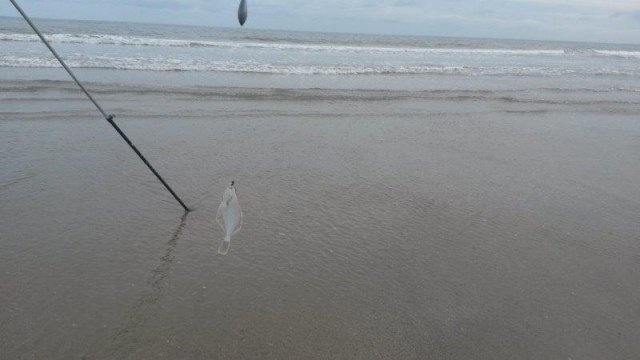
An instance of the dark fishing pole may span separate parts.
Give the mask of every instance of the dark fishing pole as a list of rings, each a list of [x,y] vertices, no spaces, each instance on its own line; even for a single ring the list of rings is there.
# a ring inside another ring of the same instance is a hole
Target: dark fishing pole
[[[18,4],[17,4],[15,0],[9,0],[26,21],[63,67],[75,82],[103,116],[112,126],[124,140],[139,157],[149,169],[179,203],[187,213],[190,210],[159,174],[146,159],[114,121],[114,115],[108,115],[85,88],[47,40]]]

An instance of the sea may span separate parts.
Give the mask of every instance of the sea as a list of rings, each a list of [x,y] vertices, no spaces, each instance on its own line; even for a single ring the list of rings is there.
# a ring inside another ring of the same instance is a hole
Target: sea
[[[36,23],[71,67],[77,69],[87,81],[160,85],[215,86],[272,88],[388,89],[393,90],[534,90],[640,92],[640,45],[442,37],[349,34],[234,28],[86,21],[35,19]],[[58,63],[21,18],[1,17],[0,22],[0,79],[67,79]]]

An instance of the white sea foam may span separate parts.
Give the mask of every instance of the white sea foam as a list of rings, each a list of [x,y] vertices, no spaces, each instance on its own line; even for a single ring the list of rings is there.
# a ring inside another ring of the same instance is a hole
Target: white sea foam
[[[618,57],[630,59],[640,59],[640,51],[624,51],[604,50],[597,50],[596,53],[601,55]]]
[[[394,47],[390,45],[372,46],[264,41],[255,39],[242,41],[226,40],[191,40],[100,34],[81,34],[57,33],[45,36],[54,43],[104,45],[88,47],[80,46],[66,48],[65,56],[70,66],[78,68],[94,68],[157,71],[226,72],[311,75],[410,74],[487,75],[539,76],[556,76],[576,74],[593,75],[640,75],[640,67],[634,65],[634,60],[640,60],[640,51],[604,50],[584,48],[548,49],[477,48],[473,44],[457,47],[449,43],[427,47]],[[33,53],[28,43],[41,41],[34,34],[0,33],[0,43],[17,50],[0,54],[0,66],[32,68],[60,66],[47,53]],[[220,54],[213,55],[206,51],[171,51],[167,48],[185,48],[220,49]],[[253,50],[249,54],[235,50]]]
[[[433,74],[473,76],[480,75],[546,76],[555,76],[577,74],[575,70],[533,66],[497,66],[487,67],[441,66],[434,65],[422,66],[380,65],[361,65],[357,64],[343,65],[319,65],[297,64],[271,63],[251,61],[212,61],[163,58],[90,56],[77,54],[67,59],[68,66],[75,68],[88,68],[151,71],[227,72],[302,75],[351,75],[384,74]],[[59,63],[51,57],[22,57],[9,55],[0,57],[0,66],[5,67],[32,68],[41,68],[60,67]],[[590,75],[640,75],[640,70],[633,72],[623,72],[618,69],[612,69],[602,68]]]
[[[75,68],[94,68],[153,71],[183,71],[206,72],[235,72],[279,74],[316,75],[381,74],[471,74],[471,70],[462,67],[444,66],[383,66],[329,65],[325,66],[260,63],[252,61],[206,61],[154,58],[128,58],[92,57],[82,56],[71,58],[66,61],[69,66]],[[0,56],[0,66],[9,67],[39,68],[60,67],[59,63],[53,58],[24,57],[8,56]]]
[[[496,48],[492,49],[482,48],[412,47],[390,47],[331,45],[264,42],[220,41],[171,39],[100,34],[50,34],[46,36],[49,41],[63,43],[94,44],[124,45],[131,46],[180,47],[204,47],[260,49],[314,52],[314,51],[337,52],[388,53],[390,54],[409,53],[456,54],[512,55],[517,56],[547,55],[552,56],[578,53],[569,49],[564,50],[552,49],[512,49]],[[28,34],[12,34],[0,33],[0,41],[33,42],[40,41],[36,35]],[[636,56],[640,57],[640,53],[620,51],[597,51],[604,55],[627,56]]]
[[[640,52],[638,51],[607,50],[601,50],[588,48],[580,49],[572,48],[568,48],[563,50],[566,55],[594,56],[607,56],[624,58],[631,59],[640,59]]]
[[[55,43],[92,44],[132,46],[169,47],[203,47],[233,49],[256,49],[313,52],[362,53],[372,53],[401,54],[406,53],[423,54],[474,54],[490,56],[492,55],[529,56],[606,56],[633,59],[640,59],[640,51],[607,50],[570,48],[564,49],[517,49],[495,48],[463,48],[441,47],[401,47],[369,46],[352,46],[332,44],[330,45],[306,43],[264,42],[227,41],[173,39],[114,35],[106,34],[70,34],[61,33],[45,35],[48,40]],[[0,41],[13,42],[40,42],[39,38],[34,34],[0,33]]]

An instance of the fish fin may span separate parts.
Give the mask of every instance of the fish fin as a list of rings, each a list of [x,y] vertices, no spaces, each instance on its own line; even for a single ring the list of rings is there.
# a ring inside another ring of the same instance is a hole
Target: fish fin
[[[216,221],[222,229],[226,231],[226,230],[223,217],[223,213],[225,205],[224,203],[225,202],[221,203],[217,211],[216,216]]]
[[[225,255],[228,253],[230,246],[230,236],[226,236],[220,244],[218,250],[218,254]]]
[[[240,231],[242,227],[243,221],[243,214],[241,210],[240,212],[240,220],[238,226],[232,234],[233,235]]]

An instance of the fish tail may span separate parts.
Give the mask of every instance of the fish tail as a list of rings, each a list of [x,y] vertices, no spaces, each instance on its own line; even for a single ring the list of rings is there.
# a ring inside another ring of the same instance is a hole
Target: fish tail
[[[230,247],[230,235],[226,235],[222,242],[220,244],[218,249],[218,253],[222,255],[226,255],[227,254]]]

